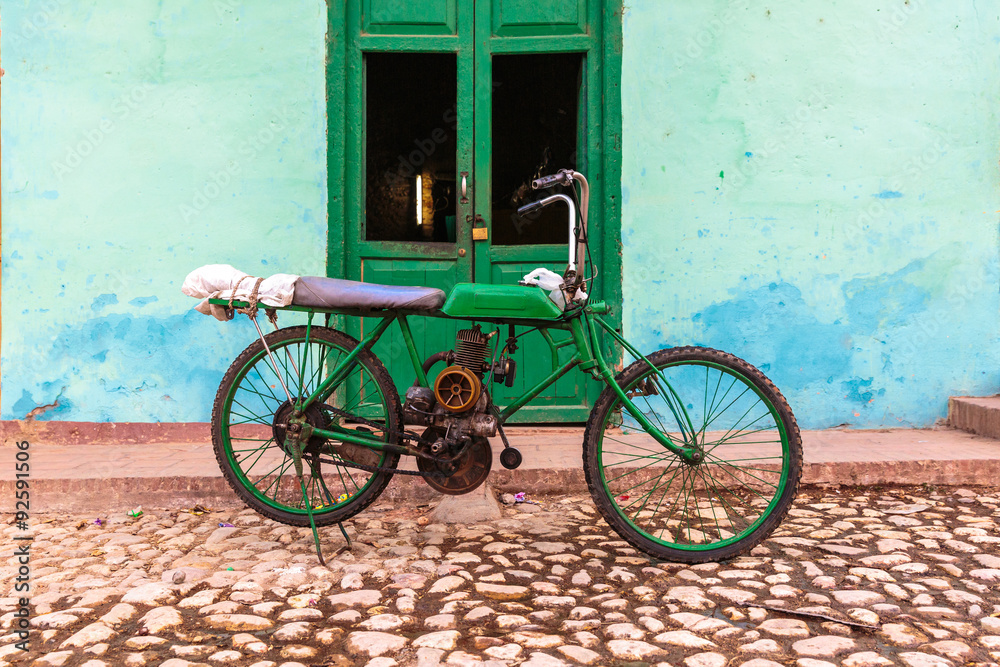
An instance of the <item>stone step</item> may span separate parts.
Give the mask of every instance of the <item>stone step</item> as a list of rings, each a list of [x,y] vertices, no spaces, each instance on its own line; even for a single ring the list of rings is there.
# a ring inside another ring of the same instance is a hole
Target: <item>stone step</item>
[[[953,397],[949,398],[948,422],[951,427],[995,439],[1000,439],[1000,395],[988,397]]]

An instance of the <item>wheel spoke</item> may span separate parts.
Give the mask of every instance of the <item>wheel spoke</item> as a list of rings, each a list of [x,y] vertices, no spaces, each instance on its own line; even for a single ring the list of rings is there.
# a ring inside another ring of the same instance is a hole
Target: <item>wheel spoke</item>
[[[263,377],[258,366],[254,366],[253,370],[257,375],[261,382],[270,394],[279,405],[283,403],[285,399],[279,399],[274,393],[271,386]],[[244,378],[250,386],[256,388],[256,387],[249,379],[249,374]],[[265,369],[274,371],[266,364],[262,364]]]
[[[613,481],[626,474],[630,474],[637,471],[657,463],[661,463],[670,459],[669,453],[659,457],[647,455],[629,457],[626,455],[618,454],[615,458],[614,466],[619,467],[623,467],[627,464],[634,463],[640,461],[653,459],[650,462],[640,468],[631,468],[625,467],[626,472],[619,476],[608,480],[608,482]]]
[[[257,455],[253,462],[249,467],[245,467],[241,466],[243,469],[244,473],[248,474],[269,448],[267,445],[269,443],[266,443],[260,447]],[[270,441],[269,442],[273,441],[273,439]]]
[[[766,431],[774,430],[774,426],[769,425],[761,428],[747,431],[743,431],[732,433],[732,428],[721,438],[714,441],[713,445],[718,446],[736,438],[743,437]],[[769,411],[746,424],[748,428],[766,417],[771,416]],[[741,440],[738,444],[749,444]]]
[[[669,469],[670,468],[664,468],[664,469],[654,483],[647,494],[641,498],[641,502],[633,514],[633,520],[637,517],[638,513],[644,508],[649,499],[656,490],[658,482],[660,481]]]
[[[703,427],[703,430],[707,431],[707,427],[714,421],[716,415],[715,410],[716,409],[715,396],[713,396],[713,400],[711,404],[709,413],[703,416],[705,423]],[[735,385],[739,378],[733,376],[732,381],[721,398],[719,399],[720,403],[725,400],[729,393]],[[722,375],[720,372],[720,385],[722,380]]]
[[[602,428],[595,429],[598,456],[584,459],[601,469],[602,490],[619,519],[611,525],[634,536],[633,545],[649,544],[650,554],[668,558],[691,554],[681,560],[701,563],[721,548],[756,543],[761,537],[753,536],[769,513],[786,511],[798,477],[789,485],[785,481],[793,457],[801,457],[800,441],[788,441],[789,428],[781,422],[781,414],[791,414],[787,407],[776,408],[759,371],[723,353],[692,348],[655,352],[656,373],[636,361],[627,386],[643,387],[650,378],[659,392],[659,399],[653,392],[632,398],[641,407],[649,424],[675,440],[679,435],[699,446],[704,459],[694,464],[684,463],[656,443],[641,427],[630,426],[626,438],[605,428],[622,406],[617,398],[607,405]],[[726,558],[740,551],[728,550]],[[675,428],[672,436],[664,426]]]
[[[604,437],[613,442],[624,446],[643,451],[649,452],[652,454],[660,454],[664,452],[664,448],[660,447],[659,449],[651,449],[642,447],[634,443],[627,442],[606,436]]]
[[[306,513],[311,509],[318,525],[329,525],[334,511],[346,518],[360,509],[359,498],[376,481],[379,493],[392,472],[371,472],[352,467],[355,457],[366,456],[357,462],[394,468],[396,458],[377,451],[377,457],[360,453],[364,448],[346,449],[332,457],[319,455],[332,449],[327,440],[316,435],[301,443],[304,472],[300,485],[287,445],[268,436],[279,420],[278,411],[287,418],[292,415],[286,399],[279,398],[274,388],[283,380],[296,395],[293,400],[303,402],[346,355],[353,352],[353,346],[331,342],[345,336],[320,327],[313,328],[308,343],[304,340],[304,326],[297,335],[292,328],[268,335],[271,356],[259,345],[224,390],[225,400],[220,418],[221,439],[212,438],[239,485],[235,487],[256,510],[259,505],[283,513],[293,525],[307,525]],[[327,399],[329,406],[353,415],[360,424],[374,416],[381,424],[364,429],[373,437],[389,442],[390,434],[400,427],[394,420],[399,408],[389,403],[386,376],[380,366],[373,366],[371,352],[362,352],[351,366],[340,373]],[[307,422],[315,428],[329,430],[343,420],[318,404],[299,408]],[[331,486],[342,485],[342,490],[335,493]],[[349,499],[336,502],[343,495]]]
[[[744,396],[748,392],[752,390],[748,385],[745,389],[724,408],[719,412],[713,415],[712,419],[705,424],[705,430],[707,431],[709,425],[710,425],[723,414],[733,405]]]
[[[717,511],[716,513],[714,502],[711,505],[712,518],[716,526],[717,532],[721,539],[723,533],[722,529],[719,525]],[[703,466],[697,466],[695,469],[704,484],[707,491],[709,484],[705,476],[705,471],[703,470]],[[713,494],[709,496],[710,502],[713,497],[717,496],[717,494]],[[713,491],[715,490],[713,485]]]
[[[762,500],[769,502],[769,499],[762,496],[748,484],[742,480],[725,467],[727,462],[715,460],[715,462],[721,466],[720,469],[752,493]],[[756,478],[761,482],[777,490],[777,486],[763,481]],[[743,469],[736,466],[729,465],[728,467],[738,470],[742,470]]]

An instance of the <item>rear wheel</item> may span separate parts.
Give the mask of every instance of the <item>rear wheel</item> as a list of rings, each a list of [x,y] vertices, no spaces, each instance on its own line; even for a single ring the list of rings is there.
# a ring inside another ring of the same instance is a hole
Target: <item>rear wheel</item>
[[[617,376],[618,384],[650,422],[679,445],[695,445],[703,455],[698,463],[688,463],[659,444],[624,409],[616,394],[607,387],[596,403],[586,427],[583,458],[587,483],[599,511],[613,528],[632,545],[657,558],[693,563],[725,559],[745,553],[766,538],[782,520],[795,497],[802,467],[801,437],[790,408],[776,387],[756,368],[733,355],[707,348],[686,347],[658,351],[647,357],[655,369],[640,359]]]
[[[281,329],[265,336],[277,367],[259,340],[248,347],[232,364],[219,387],[213,411],[212,432],[215,455],[228,483],[248,506],[272,520],[298,526],[309,526],[307,510],[290,451],[285,442],[285,425],[293,409],[284,388],[296,399],[311,395],[343,359],[360,343],[341,331],[313,326],[306,341],[306,326]],[[329,525],[357,514],[377,498],[391,479],[399,455],[315,436],[306,444],[302,458],[304,482],[316,525]],[[381,362],[368,351],[361,351],[353,367],[340,380],[326,403],[313,403],[304,413],[311,426],[327,429],[333,426],[361,431],[384,442],[396,444],[403,419],[396,388]],[[361,469],[357,465],[391,469],[378,471]]]

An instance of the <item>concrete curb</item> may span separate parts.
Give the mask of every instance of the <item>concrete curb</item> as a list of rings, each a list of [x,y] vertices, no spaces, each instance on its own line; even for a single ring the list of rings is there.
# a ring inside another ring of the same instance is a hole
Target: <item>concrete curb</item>
[[[1000,438],[1000,397],[953,397],[949,399],[948,422],[954,428],[991,438]]]
[[[216,508],[243,507],[242,503],[220,475],[199,477],[162,477],[91,479],[38,479],[31,482],[33,511],[111,512],[127,510],[139,506],[174,509],[191,507],[196,504]],[[1000,479],[1000,458],[993,460],[981,459],[807,463],[803,468],[802,484],[859,486],[892,485],[992,486]],[[564,469],[493,470],[488,483],[499,493],[525,492],[531,496],[565,493],[588,493],[582,468]],[[394,502],[420,503],[438,499],[440,495],[416,477],[396,476],[382,495],[382,499]],[[0,481],[0,493],[5,511],[12,510],[15,481]]]

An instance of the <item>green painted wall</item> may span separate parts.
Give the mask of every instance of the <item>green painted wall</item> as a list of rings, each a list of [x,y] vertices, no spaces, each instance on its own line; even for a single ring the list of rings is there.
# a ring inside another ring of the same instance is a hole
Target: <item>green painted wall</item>
[[[2,114],[3,170],[2,419],[21,418],[37,407],[59,402],[38,418],[84,421],[208,421],[215,390],[225,368],[251,338],[246,323],[220,323],[190,311],[195,302],[178,291],[187,271],[205,263],[226,262],[252,273],[324,273],[326,264],[325,3],[320,0],[285,2],[218,0],[129,0],[128,4],[75,0],[13,0],[0,3],[3,25],[0,47],[4,66]]]
[[[821,3],[706,0],[696,2],[629,1],[624,22],[623,256],[626,332],[646,349],[692,342],[730,350],[762,368],[782,388],[803,426],[926,426],[945,415],[948,395],[997,392],[1000,311],[998,253],[1000,110],[1000,7],[996,3],[917,0],[839,0]]]
[[[786,393],[803,426],[923,426],[944,415],[949,394],[997,392],[1000,312],[998,124],[1000,20],[995,4],[920,0],[840,0],[827,3],[635,0],[627,5],[624,22],[623,251],[626,330],[643,349],[696,342],[729,350],[762,367]],[[18,418],[58,400],[38,418],[84,421],[207,421],[216,387],[227,364],[253,338],[246,323],[223,324],[196,314],[178,288],[191,267],[225,261],[251,272],[326,272],[325,4],[319,1],[135,0],[122,4],[61,0],[1,0],[3,65],[3,275],[0,419]]]

